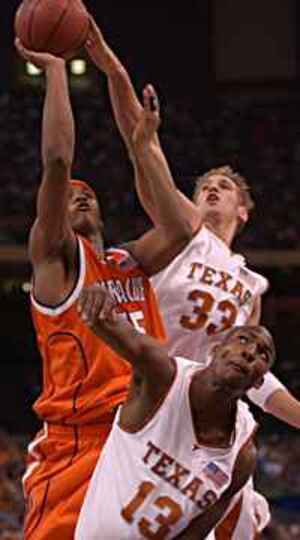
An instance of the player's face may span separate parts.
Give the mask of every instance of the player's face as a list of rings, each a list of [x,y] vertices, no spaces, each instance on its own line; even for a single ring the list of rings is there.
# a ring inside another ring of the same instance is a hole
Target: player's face
[[[241,203],[240,191],[237,185],[229,178],[223,175],[216,174],[210,176],[203,182],[196,201],[196,204],[204,219],[210,216],[220,216],[220,218],[230,222],[234,221],[238,222],[241,220],[245,222],[247,221],[248,216],[246,208]]]
[[[87,189],[83,189],[76,187],[71,187],[70,192],[68,206],[69,219],[70,219],[72,227],[74,231],[84,236],[88,236],[102,229],[103,225],[101,218],[100,209],[97,200],[91,191]]]
[[[215,371],[218,378],[230,387],[243,393],[251,387],[259,388],[263,382],[265,373],[269,370],[273,362],[275,354],[275,350],[272,337],[264,327],[245,327],[233,329],[220,345],[216,349],[213,359]]]

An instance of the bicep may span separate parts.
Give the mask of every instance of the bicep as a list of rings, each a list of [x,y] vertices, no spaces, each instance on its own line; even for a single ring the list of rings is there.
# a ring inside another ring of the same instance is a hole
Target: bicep
[[[76,263],[77,242],[76,237],[72,229],[61,230],[61,236],[56,236],[55,234],[51,235],[51,231],[41,225],[37,219],[32,227],[29,238],[28,252],[30,261],[36,271],[40,264],[57,260],[64,261],[70,261],[71,266]]]

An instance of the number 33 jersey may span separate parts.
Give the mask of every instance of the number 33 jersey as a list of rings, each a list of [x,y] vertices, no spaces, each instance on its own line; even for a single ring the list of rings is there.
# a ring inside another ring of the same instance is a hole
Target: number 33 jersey
[[[190,243],[172,263],[164,270],[152,278],[152,282],[167,331],[170,355],[181,355],[201,363],[206,361],[207,349],[227,330],[234,326],[238,326],[246,324],[253,310],[255,299],[266,291],[268,283],[264,277],[248,269],[245,265],[244,257],[232,253],[225,243],[203,225],[200,230]]]
[[[120,408],[116,416],[113,427],[93,474],[81,511],[75,534],[75,540],[141,540],[150,538],[160,540],[176,538],[179,533],[186,528],[192,519],[208,510],[221,496],[231,483],[235,463],[240,451],[256,428],[255,422],[246,404],[239,402],[237,409],[234,438],[228,448],[219,449],[200,446],[195,435],[189,397],[190,384],[194,373],[200,370],[199,365],[183,358],[175,358],[176,366],[176,375],[172,385],[160,406],[144,425],[140,425],[138,430],[129,432],[120,426]]]

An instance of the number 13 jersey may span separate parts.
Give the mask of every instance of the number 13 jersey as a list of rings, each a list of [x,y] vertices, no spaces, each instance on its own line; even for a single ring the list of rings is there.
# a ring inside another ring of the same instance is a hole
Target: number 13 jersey
[[[194,374],[200,370],[199,365],[184,358],[175,358],[176,366],[176,375],[172,385],[160,406],[150,418],[136,430],[128,431],[120,426],[120,408],[115,418],[113,427],[94,471],[80,514],[74,540],[141,540],[145,539],[165,540],[175,538],[194,518],[208,510],[222,495],[230,485],[236,461],[242,448],[256,430],[256,424],[246,404],[238,401],[233,439],[227,448],[211,448],[199,445],[194,429],[190,401],[190,385]]]

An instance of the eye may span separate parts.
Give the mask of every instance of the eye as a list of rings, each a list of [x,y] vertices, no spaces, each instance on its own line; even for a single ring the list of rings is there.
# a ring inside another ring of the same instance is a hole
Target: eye
[[[260,349],[259,352],[261,358],[264,362],[268,363],[269,361],[269,356],[265,349]]]
[[[240,343],[245,344],[249,342],[249,340],[248,336],[243,335],[239,335],[238,340],[239,338]]]
[[[232,188],[231,184],[230,184],[227,182],[221,182],[220,185],[221,188],[227,190],[232,190]]]

